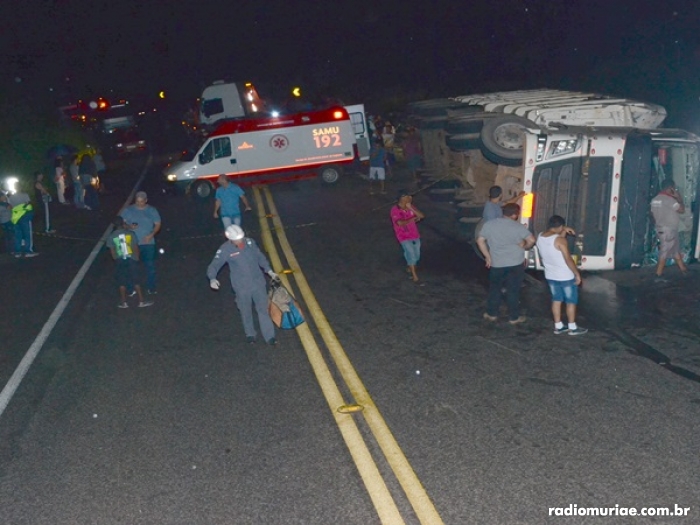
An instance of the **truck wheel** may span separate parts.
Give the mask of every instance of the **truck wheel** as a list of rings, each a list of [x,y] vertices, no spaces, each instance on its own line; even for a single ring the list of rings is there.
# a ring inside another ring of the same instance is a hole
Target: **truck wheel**
[[[209,181],[205,180],[193,182],[191,189],[191,194],[197,198],[202,199],[207,199],[212,195],[213,191],[213,187]]]
[[[342,167],[335,165],[328,165],[322,167],[319,171],[319,175],[324,183],[329,184],[336,184],[342,174]]]
[[[525,129],[540,128],[535,123],[522,117],[507,115],[485,120],[481,133],[484,156],[496,163],[511,166],[521,166],[525,139],[524,134]]]

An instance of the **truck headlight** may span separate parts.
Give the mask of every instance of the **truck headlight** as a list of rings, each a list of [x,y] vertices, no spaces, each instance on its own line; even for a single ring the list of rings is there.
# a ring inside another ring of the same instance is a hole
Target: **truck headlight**
[[[177,175],[175,174],[168,174],[166,178],[167,178],[167,181],[172,182],[176,182],[177,180]]]
[[[580,139],[569,139],[565,140],[553,141],[551,144],[549,153],[548,158],[555,157],[563,155],[572,153],[578,150],[580,146]]]

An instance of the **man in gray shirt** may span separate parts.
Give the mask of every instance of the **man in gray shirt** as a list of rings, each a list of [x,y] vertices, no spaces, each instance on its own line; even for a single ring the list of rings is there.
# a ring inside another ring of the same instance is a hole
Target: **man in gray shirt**
[[[491,187],[489,190],[489,199],[485,204],[482,216],[484,222],[503,217],[503,211],[502,209],[505,204],[517,203],[518,200],[526,194],[522,191],[512,198],[507,201],[503,202],[503,191],[501,187],[496,185]]]
[[[487,301],[487,310],[484,314],[484,318],[490,321],[497,321],[501,301],[502,287],[505,285],[509,317],[509,322],[514,325],[523,322],[527,319],[520,315],[519,304],[520,289],[524,278],[524,251],[533,247],[536,241],[531,232],[524,226],[518,222],[520,208],[517,204],[509,203],[503,207],[503,217],[490,220],[485,223],[477,239],[478,246],[484,256],[489,273],[490,286]]]

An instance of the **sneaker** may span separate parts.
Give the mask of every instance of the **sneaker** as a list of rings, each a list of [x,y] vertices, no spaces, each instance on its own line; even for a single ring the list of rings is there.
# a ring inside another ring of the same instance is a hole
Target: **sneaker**
[[[273,337],[266,341],[267,344],[273,346],[277,344],[277,342],[275,338]]]
[[[497,316],[492,316],[490,315],[486,312],[484,312],[483,317],[486,320],[493,322],[497,321]]]
[[[118,308],[123,309],[125,309],[129,307],[127,303],[128,302],[123,302],[118,304]]]
[[[140,301],[138,305],[139,308],[143,308],[148,307],[153,305],[155,303],[152,301]]]
[[[20,258],[22,257],[22,253],[15,253],[12,255],[16,258]]]
[[[137,292],[134,290],[132,291],[127,293],[128,298],[129,297],[132,297],[136,295]]]
[[[567,326],[563,326],[560,328],[554,328],[553,333],[557,335],[565,333],[569,331],[568,327]]]
[[[157,293],[157,291],[155,290],[148,290],[147,293],[149,295],[156,295]]]
[[[569,335],[574,336],[578,335],[582,335],[588,332],[588,329],[577,327],[576,329],[570,330],[568,331]]]
[[[23,255],[28,258],[32,258],[37,256],[40,255],[36,252],[28,252]]]
[[[253,336],[247,336],[246,338],[246,342],[250,344],[254,344],[256,342],[256,338]]]
[[[517,319],[509,320],[509,323],[513,325],[525,322],[528,319],[524,316],[519,316]]]

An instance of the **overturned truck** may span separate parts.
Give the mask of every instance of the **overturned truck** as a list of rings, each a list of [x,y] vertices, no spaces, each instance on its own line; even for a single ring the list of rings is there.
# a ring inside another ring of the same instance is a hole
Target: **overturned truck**
[[[659,128],[666,115],[665,109],[658,105],[591,94],[550,90],[538,90],[475,95],[417,102],[410,107],[413,122],[420,130],[426,169],[434,178],[459,180],[461,202],[456,203],[458,211],[472,210],[471,217],[461,218],[476,229],[479,219],[474,212],[486,201],[488,189],[493,184],[501,185],[507,198],[524,190],[522,221],[536,234],[545,229],[546,220],[553,214],[561,215],[578,232],[570,247],[582,269],[594,270],[627,268],[655,262],[657,255],[654,226],[649,213],[649,202],[665,178],[673,178],[687,205],[681,221],[681,246],[687,259],[699,258],[698,219],[699,137],[686,131]],[[532,267],[540,267],[537,252],[530,253]]]

